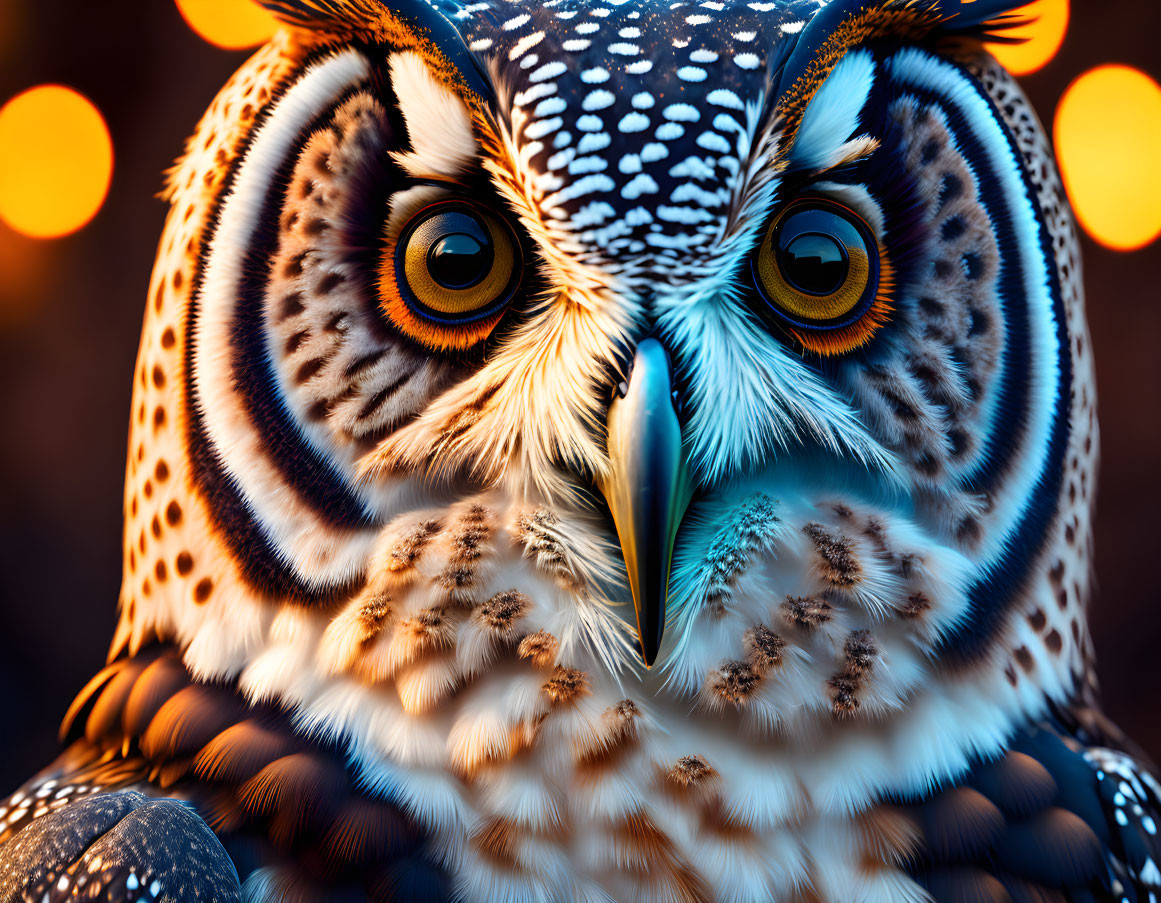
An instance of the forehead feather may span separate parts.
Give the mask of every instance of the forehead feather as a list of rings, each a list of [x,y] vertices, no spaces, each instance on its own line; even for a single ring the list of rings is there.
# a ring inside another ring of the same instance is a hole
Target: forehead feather
[[[751,117],[768,95],[772,72],[788,46],[820,6],[815,2],[665,4],[579,3],[531,5],[504,3],[446,11],[469,47],[489,68],[501,98],[511,99],[513,126],[541,192],[544,214],[609,255],[647,251],[681,255],[709,242],[720,230],[721,219],[730,202]]]

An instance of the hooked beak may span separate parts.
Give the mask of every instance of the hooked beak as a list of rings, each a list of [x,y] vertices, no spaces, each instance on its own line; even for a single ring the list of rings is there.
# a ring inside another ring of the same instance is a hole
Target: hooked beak
[[[682,446],[681,427],[674,405],[671,372],[667,352],[656,338],[647,338],[639,344],[627,384],[622,384],[623,393],[613,399],[608,411],[608,449],[611,467],[600,487],[612,514],[622,549],[635,608],[641,652],[646,666],[651,666],[656,659],[664,631],[668,587],[675,537],[692,494],[692,482]]]

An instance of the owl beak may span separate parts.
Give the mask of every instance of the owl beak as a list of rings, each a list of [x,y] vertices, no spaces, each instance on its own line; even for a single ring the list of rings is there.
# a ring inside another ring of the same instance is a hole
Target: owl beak
[[[664,631],[669,579],[676,535],[692,494],[692,482],[682,445],[681,426],[674,403],[671,369],[665,348],[656,338],[647,338],[639,344],[628,381],[621,384],[608,410],[608,449],[610,461],[608,476],[599,483],[610,509],[619,537],[634,603],[641,651],[646,666],[652,666],[657,656]]]

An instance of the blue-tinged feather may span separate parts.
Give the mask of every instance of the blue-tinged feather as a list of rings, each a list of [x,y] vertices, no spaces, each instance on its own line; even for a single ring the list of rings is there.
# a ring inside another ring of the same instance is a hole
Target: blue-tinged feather
[[[860,114],[870,94],[874,82],[875,64],[870,52],[864,50],[849,54],[836,66],[816,93],[806,110],[790,153],[791,168],[813,170],[830,167],[837,150],[852,137],[858,127]]]
[[[975,29],[1022,4],[1013,0],[937,0],[917,3],[912,0],[832,0],[811,19],[801,33],[782,73],[776,94],[782,95],[806,70],[823,46],[843,23],[852,17],[877,9],[885,11],[911,9],[917,14],[927,14],[938,21],[936,31],[946,33]]]

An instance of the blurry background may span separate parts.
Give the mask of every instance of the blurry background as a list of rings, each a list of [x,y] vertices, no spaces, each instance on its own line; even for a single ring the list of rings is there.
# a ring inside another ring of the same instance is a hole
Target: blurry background
[[[55,755],[57,724],[76,691],[100,668],[113,630],[120,573],[121,481],[137,337],[153,257],[166,209],[154,195],[202,111],[248,52],[214,45],[254,45],[271,23],[242,0],[0,0],[0,105],[16,97],[0,114],[0,417],[0,701],[0,793],[16,786]],[[1117,62],[1161,79],[1161,4],[1112,0],[1076,2],[1066,24],[1066,0],[1042,0],[1032,6],[1043,16],[1032,43],[1007,60],[1016,70],[1043,66],[1021,80],[1050,131],[1061,109],[1056,138],[1071,192],[1089,232],[1083,237],[1093,347],[1098,371],[1103,454],[1096,539],[1098,589],[1092,619],[1108,712],[1155,757],[1161,760],[1161,724],[1154,699],[1161,642],[1161,584],[1154,569],[1161,518],[1161,243],[1152,240],[1161,229],[1161,88],[1138,72],[1095,68]],[[44,83],[69,86],[82,96],[56,89],[17,96]],[[1076,90],[1062,106],[1065,90],[1083,75]]]

